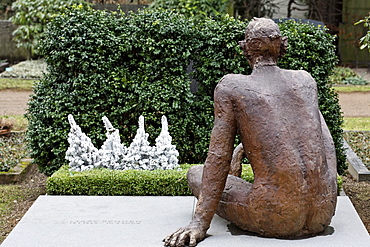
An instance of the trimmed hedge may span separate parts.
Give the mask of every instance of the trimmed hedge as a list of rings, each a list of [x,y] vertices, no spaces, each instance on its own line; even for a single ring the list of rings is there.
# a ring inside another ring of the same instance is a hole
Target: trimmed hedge
[[[111,196],[187,196],[192,195],[187,183],[187,179],[186,175],[189,168],[195,165],[183,164],[180,170],[156,170],[152,171],[132,170],[128,170],[122,171],[106,169],[95,169],[81,172],[69,171],[69,166],[63,166],[56,172],[52,176],[47,179],[46,188],[47,195],[92,195]],[[254,178],[253,171],[250,165],[243,163],[241,178],[253,184]],[[342,188],[342,177],[337,175],[337,189],[339,194]]]
[[[47,194],[54,195],[81,195],[132,196],[183,196],[192,195],[187,183],[186,173],[192,165],[181,165],[182,170],[156,170],[152,171],[130,170],[121,171],[105,169],[96,169],[80,172],[69,171],[69,166],[62,167],[50,177],[48,178],[46,186]],[[253,183],[253,173],[251,167],[247,165],[243,165],[242,178]]]
[[[105,169],[99,169],[81,172],[69,172],[69,166],[63,166],[60,170],[53,174],[47,181],[47,193],[54,195],[113,195],[123,195],[138,196],[149,195],[153,196],[166,195],[170,196],[185,195],[191,195],[191,193],[187,186],[186,171],[176,171],[176,172],[168,170],[162,171],[147,171],[131,170],[121,171]]]
[[[79,7],[55,18],[49,25],[42,44],[42,51],[48,66],[49,73],[35,85],[34,93],[29,102],[28,114],[29,126],[27,134],[33,158],[42,172],[50,175],[67,163],[64,156],[68,146],[67,137],[70,128],[67,119],[68,114],[72,114],[84,132],[89,136],[96,147],[100,147],[105,139],[105,130],[101,119],[104,115],[120,130],[122,142],[127,146],[132,140],[136,132],[139,115],[144,115],[150,143],[159,135],[162,115],[166,115],[169,123],[169,131],[180,154],[180,163],[203,163],[207,155],[210,135],[213,124],[213,91],[221,76],[230,73],[250,74],[250,69],[237,42],[243,39],[246,23],[227,16],[221,16],[216,19],[205,19],[200,24],[177,13],[165,10],[155,11],[148,9],[126,15],[119,13],[110,13]],[[332,37],[322,29],[306,24],[301,24],[292,21],[279,24],[282,31],[290,40],[290,47],[286,55],[279,63],[280,67],[294,69],[304,69],[311,73],[318,83],[320,107],[331,131],[337,148],[338,172],[344,171],[345,158],[341,144],[342,137],[340,109],[337,96],[331,89],[327,79],[336,62]]]

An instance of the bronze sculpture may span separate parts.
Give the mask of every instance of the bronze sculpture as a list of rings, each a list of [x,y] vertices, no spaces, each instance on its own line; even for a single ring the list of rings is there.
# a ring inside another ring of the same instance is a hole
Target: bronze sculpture
[[[233,223],[242,229],[257,233],[263,236],[281,238],[292,238],[316,235],[327,228],[335,211],[336,203],[336,161],[334,144],[326,124],[319,110],[318,105],[316,81],[306,72],[280,69],[276,66],[278,58],[284,55],[287,47],[287,38],[281,36],[278,26],[271,20],[263,18],[256,18],[251,21],[246,29],[245,40],[240,43],[246,57],[253,70],[252,75],[228,74],[221,79],[214,92],[214,105],[215,117],[207,160],[204,166],[193,167],[188,173],[188,181],[193,194],[199,199],[193,219],[189,225],[164,238],[165,246],[194,246],[206,237],[206,232],[215,213]],[[239,134],[247,157],[253,168],[255,179],[253,185],[235,176],[241,169],[230,169],[235,135]]]

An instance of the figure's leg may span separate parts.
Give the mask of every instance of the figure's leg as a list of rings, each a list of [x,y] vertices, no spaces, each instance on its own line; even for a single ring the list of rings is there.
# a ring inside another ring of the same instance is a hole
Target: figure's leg
[[[242,172],[242,160],[245,156],[245,153],[244,148],[242,143],[241,143],[234,149],[233,153],[232,158],[230,165],[230,169],[229,174],[238,177],[240,177]]]
[[[234,175],[229,175],[226,182],[225,188],[222,195],[218,208],[216,212],[219,216],[233,223],[239,227],[245,230],[254,231],[254,227],[251,225],[254,225],[254,221],[251,217],[251,205],[248,204],[248,197],[251,197],[252,184],[238,177],[232,176]]]
[[[247,199],[249,195],[252,188],[252,184],[240,178],[228,174],[228,176],[225,187],[216,213],[221,217],[232,222],[242,228],[248,230],[252,229],[247,226],[251,224],[251,220],[249,214],[248,205],[246,205]],[[195,197],[199,198],[202,180],[203,166],[201,165],[199,166],[195,166],[190,168],[187,175],[188,183],[191,190]]]
[[[203,165],[197,165],[199,166],[194,166],[190,168],[187,174],[187,178],[189,187],[193,194],[196,198],[199,198],[200,191],[201,189],[202,179],[203,169]]]

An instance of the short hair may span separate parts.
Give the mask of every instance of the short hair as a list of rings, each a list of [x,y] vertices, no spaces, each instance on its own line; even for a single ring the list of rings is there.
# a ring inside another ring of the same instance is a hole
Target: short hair
[[[279,52],[278,57],[283,57],[285,54],[288,46],[287,37],[282,37],[280,31],[279,27],[273,20],[265,18],[253,18],[253,19],[248,25],[245,31],[245,40],[240,42],[240,44],[247,58],[252,55],[247,51],[245,44],[246,41],[255,39],[260,38],[270,38],[271,40],[280,39],[281,43]]]
[[[281,37],[281,35],[279,27],[273,20],[264,18],[253,18],[253,19],[248,25],[245,31],[245,39],[250,39],[263,37],[267,37],[272,38]]]

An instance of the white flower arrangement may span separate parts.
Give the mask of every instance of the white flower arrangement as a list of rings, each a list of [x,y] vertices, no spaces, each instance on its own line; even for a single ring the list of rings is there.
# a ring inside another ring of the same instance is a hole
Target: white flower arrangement
[[[80,171],[87,170],[94,168],[95,164],[99,163],[99,158],[98,149],[95,148],[91,141],[91,139],[84,134],[81,129],[76,123],[72,115],[68,115],[68,119],[71,127],[70,132],[68,135],[68,141],[70,145],[66,152],[66,157],[70,162],[69,164],[72,170]]]
[[[148,135],[145,131],[144,124],[144,116],[139,116],[139,127],[133,141],[127,149],[121,142],[118,130],[114,128],[107,117],[103,117],[104,124],[107,131],[106,135],[107,139],[99,150],[92,144],[91,139],[84,134],[74,120],[72,115],[68,115],[68,119],[71,126],[70,132],[68,136],[68,141],[70,145],[66,153],[66,158],[69,162],[71,170],[79,171],[88,170],[94,168],[105,168],[117,170],[126,170],[130,169],[143,170],[151,170],[160,169],[165,170],[179,168],[178,159],[179,154],[175,145],[172,145],[172,138],[168,131],[168,125],[166,116],[162,116],[162,129],[160,134],[156,139],[156,145],[152,147],[148,141]]]

